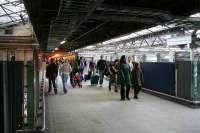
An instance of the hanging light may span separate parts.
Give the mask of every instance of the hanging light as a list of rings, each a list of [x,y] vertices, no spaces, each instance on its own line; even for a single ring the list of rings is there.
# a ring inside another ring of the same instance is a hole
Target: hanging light
[[[61,41],[60,44],[62,44],[66,43],[66,41]]]

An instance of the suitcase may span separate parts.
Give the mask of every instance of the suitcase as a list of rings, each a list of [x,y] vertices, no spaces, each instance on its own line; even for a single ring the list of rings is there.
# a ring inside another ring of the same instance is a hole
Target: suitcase
[[[99,80],[99,75],[93,74],[91,77],[90,82],[91,80],[91,85],[97,85]]]
[[[85,81],[92,79],[91,78],[92,72],[90,70],[86,76],[85,74]]]

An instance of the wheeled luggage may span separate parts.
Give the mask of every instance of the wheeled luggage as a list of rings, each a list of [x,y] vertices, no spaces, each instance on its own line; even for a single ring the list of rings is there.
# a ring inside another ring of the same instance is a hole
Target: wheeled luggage
[[[95,74],[92,74],[90,81],[91,81],[91,85],[97,85],[99,80],[99,75]]]

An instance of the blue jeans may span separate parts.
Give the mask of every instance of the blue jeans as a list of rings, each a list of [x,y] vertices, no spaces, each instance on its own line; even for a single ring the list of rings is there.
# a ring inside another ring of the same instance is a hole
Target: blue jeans
[[[99,74],[100,78],[99,76],[100,80],[99,84],[102,85],[103,84],[104,74],[104,70],[99,70]]]
[[[67,92],[67,83],[69,75],[67,74],[62,74],[62,77],[63,89],[64,92]]]

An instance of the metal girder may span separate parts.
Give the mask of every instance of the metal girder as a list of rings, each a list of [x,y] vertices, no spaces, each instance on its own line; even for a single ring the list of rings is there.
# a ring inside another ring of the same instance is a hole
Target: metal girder
[[[121,6],[108,5],[102,4],[100,9],[103,8],[103,9],[107,9],[119,12],[121,11],[122,13],[122,11],[125,12],[133,12],[134,15],[134,12],[138,14],[138,15],[141,14],[141,15],[144,14],[155,15],[155,16],[157,15],[162,16],[167,20],[172,20],[174,16],[169,13],[169,12],[161,10],[156,9],[144,8],[133,7],[123,6],[119,5]]]
[[[114,46],[123,45],[123,48],[128,48],[126,49],[133,48],[149,47],[161,46],[165,46],[166,42],[166,40],[161,38],[160,35],[153,35],[155,36],[150,37],[152,36],[148,37],[144,38],[145,37],[141,38],[135,38],[134,40],[134,38],[118,42],[112,43],[108,46]],[[155,41],[158,40],[157,42]]]
[[[183,27],[173,27],[175,28],[168,29],[161,31],[156,32],[149,34],[145,35],[140,35],[138,34],[140,36],[136,37],[130,38],[125,41],[136,40],[139,40],[145,38],[146,38],[150,35],[152,36],[156,36],[167,33],[172,31],[176,31],[181,29]],[[124,41],[120,41],[117,43],[123,43]],[[138,33],[134,33],[136,34]]]
[[[164,42],[160,37],[159,35],[158,38],[163,45],[164,43]]]
[[[156,36],[151,45],[152,46],[154,46],[154,44],[156,41],[157,37]]]
[[[145,18],[130,16],[125,16],[109,15],[99,16],[94,14],[94,15],[91,16],[90,19],[99,20],[107,21],[105,20],[113,21],[128,22],[135,22],[144,23],[155,24],[159,22],[161,20],[150,18]]]
[[[101,5],[104,1],[105,0],[99,0],[95,1],[94,3],[92,3],[90,7],[91,7],[87,14],[84,16],[85,17],[81,19],[82,20],[77,23],[78,22],[76,21],[80,19],[75,19],[76,20],[72,21],[72,25],[76,24],[75,25],[75,26],[71,28],[70,29],[69,33],[66,35],[66,39],[68,39],[76,30],[77,32],[77,30],[80,26],[80,25],[86,21],[87,21],[90,16],[95,10],[97,7]],[[78,15],[77,17],[79,18]],[[70,25],[71,27],[71,24]]]
[[[81,38],[94,31],[107,23],[109,21],[106,21],[100,24],[88,31],[84,33],[78,37],[73,40],[72,41],[72,42],[76,41]]]
[[[144,39],[142,39],[139,47],[141,47],[144,41]]]
[[[150,46],[149,42],[145,39],[144,40],[148,46]]]

